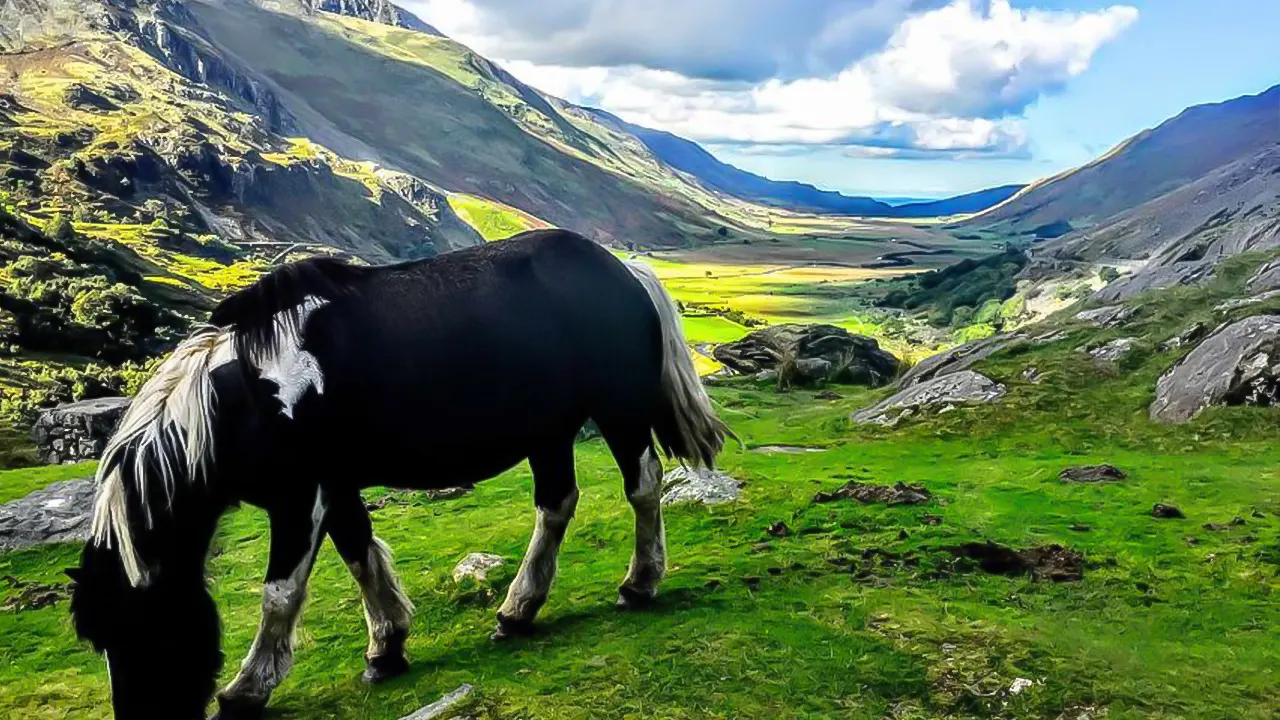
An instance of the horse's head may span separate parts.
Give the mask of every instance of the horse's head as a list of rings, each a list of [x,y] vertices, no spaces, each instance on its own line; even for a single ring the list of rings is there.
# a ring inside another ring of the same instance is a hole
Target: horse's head
[[[159,568],[145,585],[133,587],[125,575],[118,551],[97,546],[91,540],[85,547],[80,566],[66,571],[74,581],[70,605],[77,634],[106,656],[115,718],[121,720],[163,717],[178,720],[203,719],[222,663],[217,612],[199,571],[167,572],[168,568]]]

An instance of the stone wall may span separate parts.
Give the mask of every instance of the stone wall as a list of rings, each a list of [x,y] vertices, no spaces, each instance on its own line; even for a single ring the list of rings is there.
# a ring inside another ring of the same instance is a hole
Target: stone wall
[[[41,413],[33,430],[41,461],[46,464],[70,464],[99,458],[105,446],[130,402],[128,398],[100,398],[60,406]]]

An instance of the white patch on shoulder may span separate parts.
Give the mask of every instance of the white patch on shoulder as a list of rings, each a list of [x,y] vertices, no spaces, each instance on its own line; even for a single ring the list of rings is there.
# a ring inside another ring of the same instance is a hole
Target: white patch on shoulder
[[[275,320],[278,333],[278,348],[258,360],[257,364],[263,378],[278,385],[277,397],[283,405],[282,414],[292,419],[294,408],[309,388],[314,387],[319,395],[324,393],[324,380],[323,373],[315,356],[301,348],[302,342],[301,332],[311,314],[329,302],[315,296],[307,296],[297,308],[278,313]],[[288,326],[288,313],[297,313],[296,332]]]

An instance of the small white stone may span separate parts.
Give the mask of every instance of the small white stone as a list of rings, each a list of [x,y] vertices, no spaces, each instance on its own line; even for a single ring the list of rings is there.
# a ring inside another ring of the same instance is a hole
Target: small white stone
[[[1034,682],[1031,680],[1023,678],[1016,678],[1012,683],[1009,690],[1011,695],[1018,695],[1028,688],[1033,686]]]
[[[484,582],[489,572],[505,564],[505,560],[500,556],[487,553],[471,553],[456,565],[453,571],[452,576],[455,582],[461,582],[463,578],[469,577],[480,582]]]

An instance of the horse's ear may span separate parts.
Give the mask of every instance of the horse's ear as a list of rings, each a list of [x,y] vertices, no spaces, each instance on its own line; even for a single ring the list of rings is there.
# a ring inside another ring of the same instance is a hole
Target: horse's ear
[[[73,581],[77,582],[81,580],[83,575],[83,569],[76,567],[69,567],[64,569],[64,573]]]

